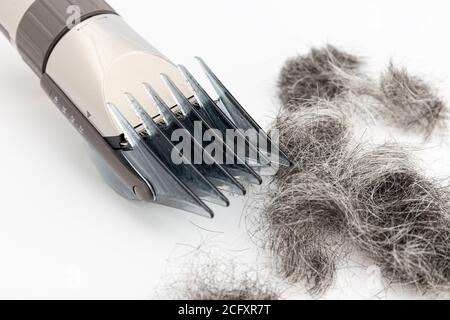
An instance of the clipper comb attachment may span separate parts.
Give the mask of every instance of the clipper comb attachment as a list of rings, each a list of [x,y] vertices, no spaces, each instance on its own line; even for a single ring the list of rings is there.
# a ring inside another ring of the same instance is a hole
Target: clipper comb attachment
[[[246,184],[262,184],[262,176],[272,173],[281,165],[289,165],[288,158],[243,108],[202,59],[196,58],[218,96],[217,100],[213,99],[184,65],[178,67],[132,29],[116,11],[103,0],[17,0],[13,1],[0,1],[0,29],[17,49],[22,58],[40,79],[43,89],[69,122],[88,143],[92,160],[107,184],[123,197],[132,200],[152,202],[212,218],[214,214],[209,205],[229,206],[230,202],[225,193],[246,195]]]
[[[257,173],[274,166],[269,150],[278,154],[275,165],[289,165],[288,159],[269,138],[218,79],[204,61],[197,58],[220,98],[214,101],[189,71],[182,64],[178,67],[186,82],[192,90],[195,97],[188,99],[169,76],[163,73],[159,76],[177,104],[174,108],[169,107],[152,86],[147,83],[142,83],[142,89],[146,92],[148,99],[159,112],[160,117],[151,117],[140,102],[131,93],[124,93],[128,106],[143,124],[135,129],[114,104],[108,102],[108,109],[114,120],[124,133],[126,147],[121,151],[124,157],[139,174],[151,187],[155,194],[155,202],[209,217],[213,217],[213,212],[206,203],[228,206],[229,201],[222,191],[243,195],[247,194],[243,183],[262,184],[262,177]],[[221,157],[211,153],[208,148],[210,142],[202,139],[208,131],[215,132],[214,144],[221,147]],[[267,146],[263,150],[246,136],[246,130],[252,130],[265,140]],[[186,156],[177,146],[174,137],[179,133],[188,141],[190,151]],[[231,142],[226,139],[231,133],[235,135]],[[173,154],[180,156],[181,160],[174,161]]]

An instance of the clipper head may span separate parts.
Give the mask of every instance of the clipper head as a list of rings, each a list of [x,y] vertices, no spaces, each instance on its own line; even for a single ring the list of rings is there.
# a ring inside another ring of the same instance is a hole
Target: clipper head
[[[246,195],[244,184],[262,184],[261,176],[271,172],[275,173],[278,165],[289,165],[288,158],[235,99],[202,59],[196,58],[218,95],[218,100],[214,100],[184,66],[179,66],[180,72],[193,93],[192,98],[187,98],[177,84],[166,74],[161,74],[161,79],[175,102],[176,106],[169,106],[152,86],[145,82],[142,83],[142,89],[148,97],[148,101],[138,101],[133,94],[127,92],[123,93],[127,105],[121,106],[108,103],[107,108],[115,122],[123,133],[122,149],[120,151],[123,157],[152,190],[155,202],[164,205],[212,218],[214,214],[208,203],[227,207],[230,203],[224,192],[240,195]],[[142,124],[134,127],[124,114],[123,108],[130,108]],[[144,106],[150,104],[158,111],[159,115],[152,117]]]

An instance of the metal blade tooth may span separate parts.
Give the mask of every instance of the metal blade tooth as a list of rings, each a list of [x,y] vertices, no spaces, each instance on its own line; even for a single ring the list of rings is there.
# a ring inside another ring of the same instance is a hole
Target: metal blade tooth
[[[125,93],[125,95],[130,105],[134,111],[137,116],[143,124],[145,130],[149,136],[153,136],[158,134],[158,127],[157,125],[151,117],[144,109],[140,103],[130,94],[129,93]]]
[[[174,117],[176,121],[176,118],[172,111],[157,93],[149,84],[145,83],[143,83],[144,88],[147,93],[162,116],[165,122],[168,126],[172,125],[174,122]]]
[[[252,129],[258,130],[263,133],[271,147],[276,149],[273,151],[279,153],[282,166],[283,165],[291,165],[287,155],[275,144],[271,140],[258,124],[248,113],[234,97],[209,67],[201,57],[195,57],[218,95],[228,113],[238,127],[245,130]]]
[[[245,138],[243,134],[238,129],[236,126],[227,116],[216,104],[214,101],[197,81],[193,76],[187,69],[187,68],[179,64],[179,69],[192,89],[199,103],[203,108],[205,112],[210,114],[210,118],[217,124],[219,120],[227,129],[235,129],[242,138]],[[258,147],[248,141],[248,139],[245,139],[248,148],[252,150],[255,155],[260,155],[255,159],[248,159],[251,164],[257,166],[270,166],[270,161],[265,154],[259,151]],[[229,147],[234,148],[234,145]],[[224,131],[223,134],[227,134]]]
[[[134,128],[128,121],[115,105],[111,103],[107,103],[107,107],[110,113],[117,124],[124,133],[125,136],[127,140],[131,147],[135,147],[137,145],[141,142],[141,138]]]

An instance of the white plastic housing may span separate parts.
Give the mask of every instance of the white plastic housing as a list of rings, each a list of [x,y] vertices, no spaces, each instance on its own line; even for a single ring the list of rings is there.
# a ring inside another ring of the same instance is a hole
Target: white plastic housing
[[[134,127],[140,126],[140,122],[126,101],[124,93],[131,93],[144,107],[151,116],[159,115],[142,86],[143,81],[150,84],[161,96],[170,107],[176,105],[160,78],[161,73],[167,74],[179,87],[188,98],[193,95],[181,75],[178,68],[131,28],[119,15],[107,14],[93,17],[83,22],[66,34],[58,43],[52,52],[47,65],[46,72],[84,114],[88,116],[90,120],[101,134],[106,137],[118,136],[122,133],[113,120],[107,109],[106,104],[110,102],[116,105]]]

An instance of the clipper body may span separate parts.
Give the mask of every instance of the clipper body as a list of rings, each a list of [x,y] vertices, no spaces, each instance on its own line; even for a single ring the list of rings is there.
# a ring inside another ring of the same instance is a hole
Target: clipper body
[[[219,100],[213,100],[186,68],[174,64],[138,34],[103,0],[11,0],[0,2],[0,29],[17,49],[25,61],[40,79],[43,89],[75,128],[86,139],[93,160],[104,179],[114,190],[127,199],[154,202],[206,216],[212,218],[213,212],[205,202],[226,206],[230,203],[222,191],[245,194],[244,181],[258,184],[262,181],[259,174],[272,165],[269,155],[243,135],[248,150],[243,156],[236,153],[231,145],[224,141],[224,153],[233,153],[235,163],[222,163],[206,152],[204,143],[194,136],[194,122],[201,122],[205,130],[212,127],[224,133],[229,129],[261,129],[200,58],[199,62],[217,92]],[[189,132],[193,150],[200,150],[208,159],[207,163],[186,163],[175,165],[170,157],[175,147],[171,139],[171,134],[179,128]],[[289,163],[284,153],[280,152],[280,163],[285,165]],[[278,146],[269,140],[270,149],[279,151]]]

